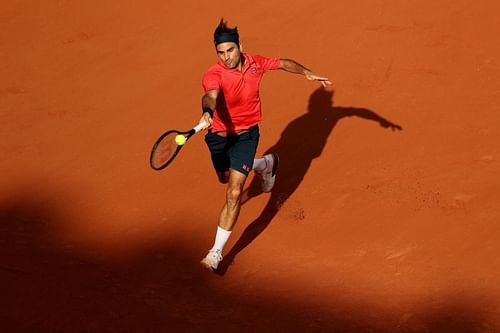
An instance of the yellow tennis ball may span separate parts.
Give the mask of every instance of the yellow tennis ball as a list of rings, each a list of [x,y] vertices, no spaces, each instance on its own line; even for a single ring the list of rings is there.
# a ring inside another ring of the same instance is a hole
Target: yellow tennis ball
[[[180,134],[176,136],[175,139],[176,144],[180,146],[184,145],[187,140],[185,136]]]

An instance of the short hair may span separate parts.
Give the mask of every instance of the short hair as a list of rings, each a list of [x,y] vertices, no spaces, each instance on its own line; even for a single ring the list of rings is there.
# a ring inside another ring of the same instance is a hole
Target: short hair
[[[235,26],[234,28],[230,28],[224,18],[221,18],[221,19],[218,25],[214,31],[214,41],[218,40],[221,36],[228,35],[232,35],[236,37],[237,37],[238,42],[237,43],[239,46],[239,37],[238,28]]]

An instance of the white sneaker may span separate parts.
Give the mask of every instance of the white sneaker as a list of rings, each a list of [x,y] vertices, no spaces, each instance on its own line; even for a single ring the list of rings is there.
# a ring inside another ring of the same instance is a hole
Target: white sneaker
[[[270,192],[274,186],[276,177],[277,170],[279,162],[279,156],[277,153],[268,154],[263,157],[266,162],[266,168],[261,172],[256,172],[261,178],[261,188],[263,192]]]
[[[204,267],[213,271],[215,271],[222,260],[223,258],[220,250],[210,250],[205,258],[200,262]]]

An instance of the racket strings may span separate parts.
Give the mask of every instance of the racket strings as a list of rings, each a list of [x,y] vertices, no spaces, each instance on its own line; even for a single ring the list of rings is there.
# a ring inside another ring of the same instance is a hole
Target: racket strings
[[[178,133],[173,132],[169,134],[164,137],[156,144],[151,157],[151,165],[155,168],[160,168],[166,165],[175,155],[179,147],[175,141],[175,138]]]

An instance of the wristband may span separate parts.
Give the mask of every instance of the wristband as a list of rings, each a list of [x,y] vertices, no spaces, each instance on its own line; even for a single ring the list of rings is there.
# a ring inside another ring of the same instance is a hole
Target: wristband
[[[207,113],[210,115],[210,118],[213,118],[213,110],[211,108],[207,107],[203,107],[203,109],[202,114]]]

